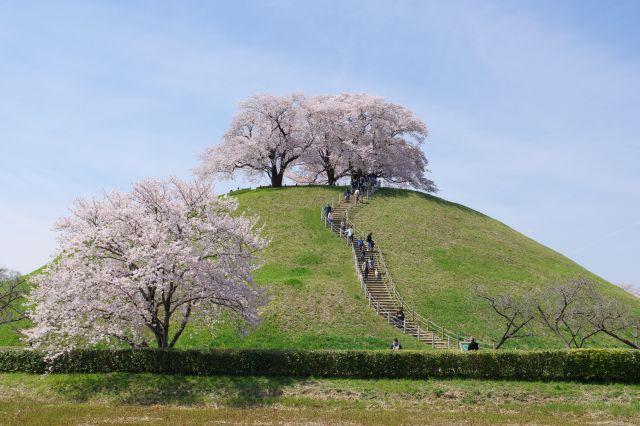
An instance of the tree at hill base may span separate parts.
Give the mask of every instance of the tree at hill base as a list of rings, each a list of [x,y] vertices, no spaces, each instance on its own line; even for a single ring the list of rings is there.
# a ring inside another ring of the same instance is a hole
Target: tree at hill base
[[[61,219],[54,225],[59,234],[59,248],[55,258],[41,275],[33,278],[37,286],[30,295],[28,314],[35,326],[25,332],[32,346],[54,353],[102,342],[112,346],[124,341],[133,347],[147,347],[154,341],[158,348],[170,348],[174,346],[191,320],[215,321],[221,310],[230,310],[251,323],[258,321],[257,307],[265,302],[264,295],[253,283],[251,274],[259,264],[255,253],[268,243],[254,231],[256,219],[232,214],[238,208],[235,199],[215,197],[208,181],[183,182],[177,179],[151,180],[139,182],[127,193],[113,192],[105,195],[104,199],[77,200],[70,216]]]
[[[0,325],[12,323],[19,321],[25,318],[24,312],[21,308],[21,303],[28,293],[27,281],[16,272],[0,267]]]
[[[537,320],[553,334],[567,349],[584,347],[589,340],[601,333],[609,336],[633,349],[640,349],[637,339],[640,328],[640,318],[632,314],[627,307],[615,300],[601,295],[596,289],[596,283],[582,277],[563,283],[554,284],[543,294],[529,294],[520,298],[514,296],[490,294],[481,288],[476,286],[476,296],[488,302],[493,310],[504,322],[504,331],[495,348],[500,348],[507,340],[534,336],[532,332],[526,331],[532,320]],[[628,336],[632,333],[635,337],[635,341]]]

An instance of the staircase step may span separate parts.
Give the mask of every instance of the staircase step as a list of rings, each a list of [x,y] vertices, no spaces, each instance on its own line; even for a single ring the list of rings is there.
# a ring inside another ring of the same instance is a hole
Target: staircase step
[[[357,245],[357,241],[362,235],[354,235],[352,246],[356,253],[357,257],[357,266],[362,275],[362,265],[367,261],[373,257],[373,270],[370,271],[368,277],[364,280],[369,297],[372,306],[377,308],[379,315],[386,319],[390,320],[392,324],[406,334],[415,338],[427,345],[440,349],[447,349],[449,345],[446,338],[442,339],[440,335],[435,331],[427,331],[419,327],[412,319],[408,318],[405,320],[405,324],[399,324],[392,322],[400,305],[395,298],[390,292],[385,282],[384,272],[376,268],[381,264],[379,249],[368,250],[367,244],[365,242],[365,255],[364,260],[361,260],[360,250]],[[340,234],[340,224],[347,215],[348,210],[356,206],[354,195],[348,203],[343,199],[332,209],[334,220],[331,230],[338,235]],[[379,275],[376,278],[374,270],[378,271]],[[451,342],[453,348],[457,343]]]

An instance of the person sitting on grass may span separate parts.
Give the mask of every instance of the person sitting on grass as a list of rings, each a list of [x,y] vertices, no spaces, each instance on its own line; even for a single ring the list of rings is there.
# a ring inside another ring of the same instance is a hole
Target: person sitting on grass
[[[470,337],[470,342],[468,346],[468,351],[475,351],[479,350],[479,345],[477,341],[476,341],[474,337]]]
[[[396,351],[402,349],[402,345],[400,343],[397,338],[394,338],[391,345],[391,350]]]

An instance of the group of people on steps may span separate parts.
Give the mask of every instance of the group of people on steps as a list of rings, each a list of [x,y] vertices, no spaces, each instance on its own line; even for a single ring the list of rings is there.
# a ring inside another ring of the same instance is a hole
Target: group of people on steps
[[[369,274],[373,273],[377,279],[380,275],[373,252],[375,246],[375,242],[371,232],[364,237],[360,237],[357,241],[357,254],[361,264],[362,276],[366,282],[369,278]],[[372,187],[377,184],[377,178],[371,177],[362,177],[354,183],[353,181],[350,188],[346,189],[344,193],[344,199],[346,203],[350,203],[353,196],[356,205],[362,201],[360,189],[366,186]],[[346,238],[350,246],[354,244],[354,232],[353,228],[345,223],[344,217],[340,223],[339,234],[341,238]],[[327,204],[324,209],[324,214],[327,223],[333,231],[334,222],[333,209],[331,205]],[[403,328],[405,324],[405,316],[401,307],[395,314],[394,322],[397,327]],[[479,346],[475,338],[471,337],[468,344],[467,350],[471,351],[478,350]],[[391,345],[391,349],[395,351],[403,348],[397,338],[394,338]],[[370,254],[367,259],[367,252]]]

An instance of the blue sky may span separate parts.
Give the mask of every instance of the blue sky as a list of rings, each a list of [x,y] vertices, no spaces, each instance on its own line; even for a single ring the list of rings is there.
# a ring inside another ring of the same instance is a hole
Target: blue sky
[[[480,210],[569,257],[612,282],[640,285],[638,258],[640,248],[640,110],[640,3],[632,1],[473,2],[369,1],[322,2],[268,1],[242,2],[0,2],[0,264],[26,273],[44,264],[55,249],[55,235],[50,229],[55,219],[66,214],[75,197],[100,195],[103,190],[126,189],[137,179],[173,175],[188,178],[203,148],[218,143],[239,101],[252,94],[364,92],[384,96],[415,111],[431,128],[425,151],[431,162],[432,178],[441,189],[440,196]],[[218,184],[219,193],[243,183]]]

